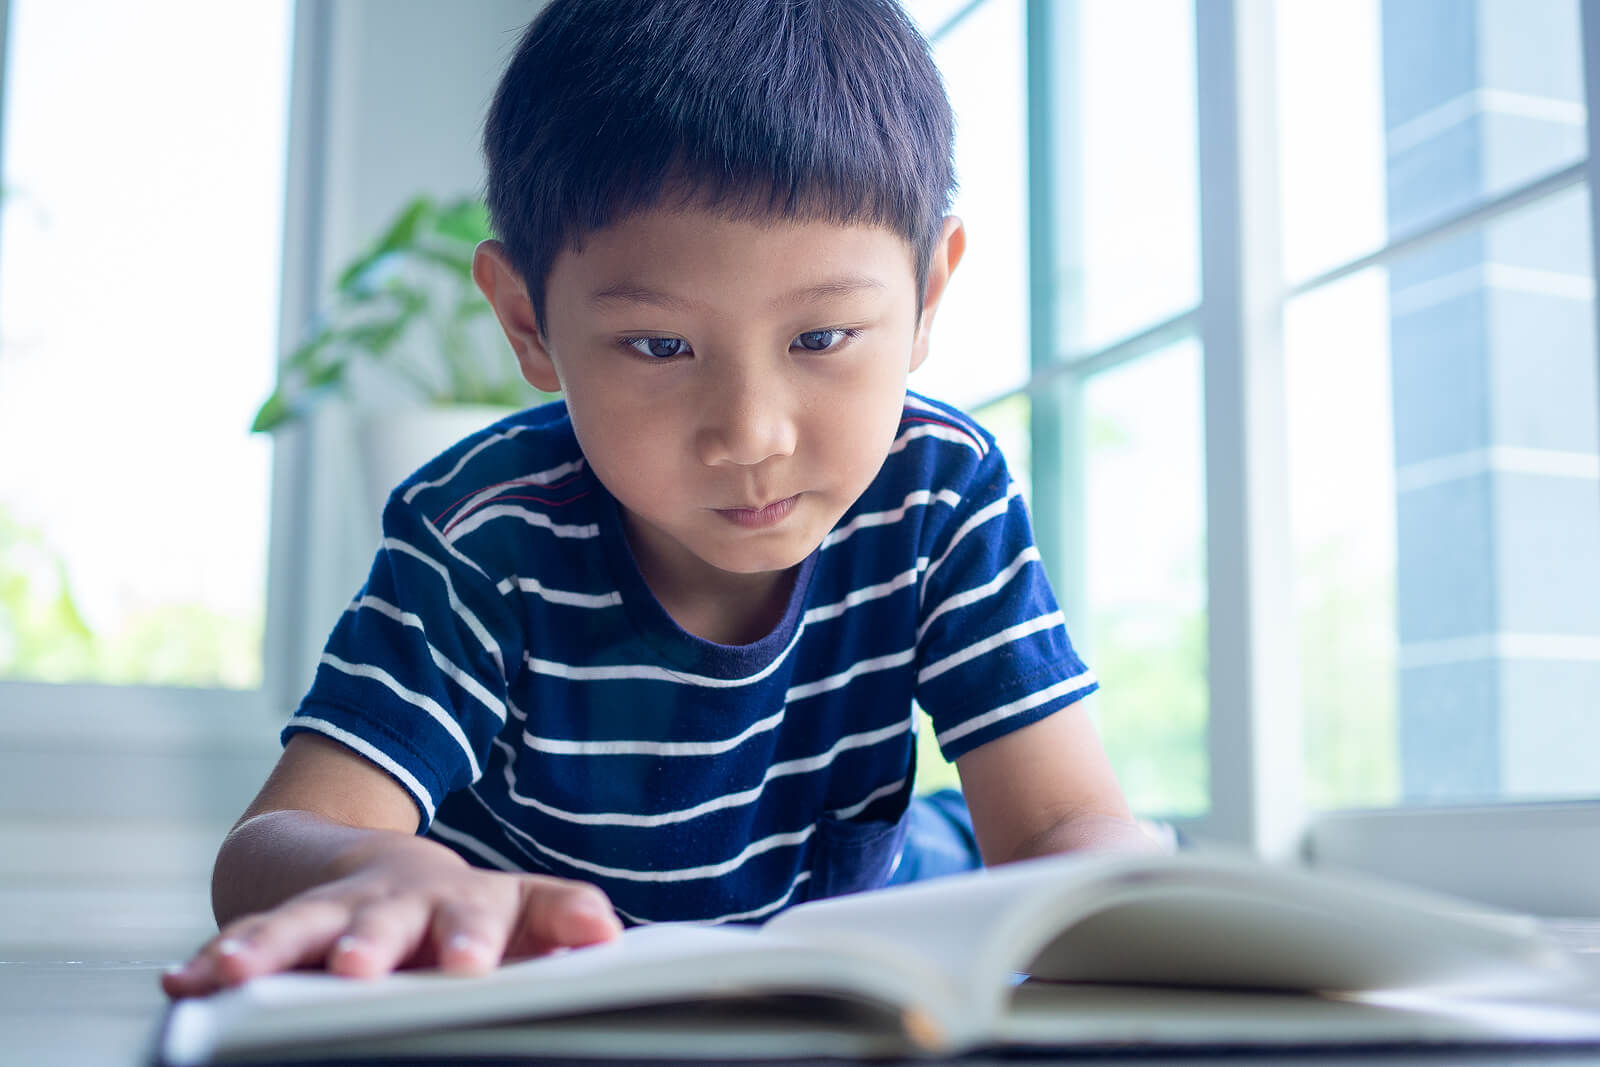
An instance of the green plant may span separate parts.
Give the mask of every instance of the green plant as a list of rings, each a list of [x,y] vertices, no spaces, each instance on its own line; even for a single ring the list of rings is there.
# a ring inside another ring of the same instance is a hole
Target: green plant
[[[329,393],[346,391],[358,364],[372,364],[416,398],[428,404],[476,403],[523,407],[539,396],[523,381],[492,320],[489,306],[470,278],[473,249],[491,234],[482,201],[466,197],[443,203],[422,195],[408,203],[372,246],[347,266],[336,281],[328,314],[281,365],[276,388],[258,410],[251,430],[266,433],[301,417]]]

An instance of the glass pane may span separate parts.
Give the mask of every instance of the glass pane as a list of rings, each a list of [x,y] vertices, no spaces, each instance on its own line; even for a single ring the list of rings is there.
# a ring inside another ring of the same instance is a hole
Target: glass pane
[[[1141,815],[1201,815],[1208,806],[1206,727],[1208,702],[1201,363],[1198,343],[1188,341],[1089,379],[1083,386],[1082,407],[1086,439],[1085,532],[1087,633],[1079,636],[1085,659],[1103,683],[1096,698],[1098,725],[1129,800]]]
[[[1097,348],[1189,308],[1198,302],[1198,195],[1193,0],[1067,0],[1051,9],[1068,24],[1069,51],[1052,58],[1062,64],[1074,87],[1057,106],[1061,114],[1059,158],[1066,162],[1057,178],[1064,336],[1057,342],[1062,355]]]
[[[11,0],[3,123],[4,213],[0,220],[0,456],[0,614],[0,678],[254,687],[260,680],[269,443],[246,433],[254,410],[269,390],[274,365],[285,143],[290,2],[223,4],[194,0],[126,4],[103,0]]]
[[[1586,151],[1584,86],[1581,63],[1578,0],[1541,0],[1521,5],[1485,0],[1352,0],[1336,4],[1280,0],[1276,6],[1284,258],[1288,277],[1300,280],[1379,247],[1393,234],[1412,232],[1480,200],[1582,159]]]
[[[1370,270],[1292,302],[1286,310],[1289,459],[1301,697],[1303,703],[1308,802],[1315,807],[1389,805],[1397,798],[1394,468],[1386,273]]]
[[[974,414],[981,424],[994,435],[1006,459],[1011,475],[1024,499],[1031,503],[1033,482],[1031,457],[1031,404],[1026,394],[1016,394],[998,403],[979,408]]]
[[[966,18],[934,48],[957,121],[955,160],[959,188],[952,210],[966,223],[967,250],[939,310],[928,360],[911,377],[912,388],[959,405],[972,405],[1025,382],[1029,360],[1025,78],[1023,0],[989,0]]]
[[[1596,379],[1595,316],[1587,189],[1566,191],[1504,220],[1295,300],[1286,311],[1290,464],[1310,799],[1323,807],[1570,798],[1600,794],[1600,720],[1592,712],[1600,678],[1600,385]]]

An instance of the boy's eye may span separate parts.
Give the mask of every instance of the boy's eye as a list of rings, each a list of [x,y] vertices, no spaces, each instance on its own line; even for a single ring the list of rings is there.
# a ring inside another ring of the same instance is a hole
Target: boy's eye
[[[626,338],[623,343],[643,354],[659,359],[665,359],[684,354],[691,350],[688,342],[680,338],[663,337]]]
[[[794,344],[809,351],[825,351],[834,347],[846,338],[854,335],[856,331],[841,329],[827,329],[823,330],[808,331],[799,335],[795,340]]]

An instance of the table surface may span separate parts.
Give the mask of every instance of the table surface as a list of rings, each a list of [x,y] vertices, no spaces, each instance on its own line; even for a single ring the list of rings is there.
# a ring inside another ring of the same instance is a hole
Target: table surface
[[[158,1029],[167,1001],[159,986],[159,976],[171,960],[53,959],[37,957],[0,962],[0,1065],[23,1067],[147,1067]],[[1131,1059],[1142,1067],[1159,1067],[1167,1063],[1198,1067],[1227,1063],[1275,1064],[1315,1064],[1319,1067],[1471,1064],[1538,1065],[1600,1064],[1600,1049],[1500,1050],[1430,1052],[1320,1053],[1289,1057],[1280,1052],[1242,1057],[1191,1055],[1170,1058],[1142,1056]],[[1549,923],[1555,936],[1572,948],[1600,981],[1600,921]],[[966,1059],[962,1063],[1020,1062],[1014,1058],[1001,1061]]]

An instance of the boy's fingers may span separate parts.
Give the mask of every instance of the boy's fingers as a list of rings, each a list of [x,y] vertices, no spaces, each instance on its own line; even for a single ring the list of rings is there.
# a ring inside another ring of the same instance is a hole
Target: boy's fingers
[[[552,878],[496,875],[492,890],[481,884],[353,903],[328,897],[301,898],[269,912],[235,921],[183,966],[163,975],[162,986],[173,997],[205,995],[261,975],[305,965],[323,965],[329,972],[355,977],[381,976],[404,964],[436,965],[448,971],[479,972],[491,969],[505,957],[519,957],[611,940],[621,932],[621,925],[605,894],[592,885]]]
[[[326,965],[329,972],[354,977],[375,977],[389,973],[414,955],[423,941],[428,928],[429,908],[422,897],[402,897],[366,904],[355,911],[345,929],[335,938],[326,955]]]
[[[225,985],[235,985],[256,976],[287,970],[322,959],[334,939],[350,921],[350,908],[332,901],[304,900],[232,924],[217,941],[215,949],[216,967]]]
[[[449,903],[441,905],[435,912],[431,932],[439,967],[446,971],[465,973],[482,973],[494,968],[504,956],[515,916],[514,901],[499,914],[483,908]]]
[[[622,926],[607,897],[597,887],[579,882],[531,878],[524,881],[520,926],[507,955],[535,955],[562,947],[576,947],[610,940],[620,934]]]
[[[169,969],[161,976],[161,986],[166,995],[174,999],[202,995],[212,992],[219,986],[211,972],[208,961],[198,953],[188,960]]]
[[[162,976],[162,987],[171,997],[201,996],[240,983],[258,975],[284,970],[322,957],[332,940],[349,923],[348,909],[322,902],[305,902],[233,922],[183,964]]]

